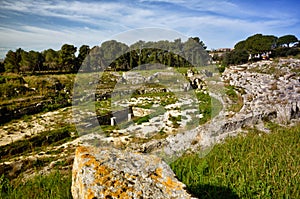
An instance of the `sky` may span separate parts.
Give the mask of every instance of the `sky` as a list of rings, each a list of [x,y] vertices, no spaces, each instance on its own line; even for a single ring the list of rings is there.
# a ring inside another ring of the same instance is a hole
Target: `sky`
[[[70,0],[0,0],[0,58],[3,58],[8,50],[14,50],[18,48],[40,51],[51,48],[57,50],[64,44],[72,44],[79,47],[84,44],[91,46],[100,45],[102,41],[109,40],[114,35],[134,29],[140,29],[149,27],[176,31],[188,37],[199,37],[209,49],[214,49],[227,47],[232,48],[237,42],[257,33],[268,35],[282,36],[288,34],[293,34],[300,40],[300,4],[298,0],[239,0],[143,0],[117,0],[113,1],[105,0],[82,0],[78,1]],[[170,36],[171,41],[175,39]]]

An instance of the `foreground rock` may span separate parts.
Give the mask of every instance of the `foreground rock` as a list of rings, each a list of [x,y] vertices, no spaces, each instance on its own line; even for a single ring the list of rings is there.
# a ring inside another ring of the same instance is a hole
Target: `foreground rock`
[[[73,167],[72,180],[72,194],[74,199],[105,198],[154,198],[158,199],[179,198],[192,198],[184,189],[185,185],[177,180],[173,172],[166,163],[159,158],[153,155],[144,155],[137,153],[126,152],[111,148],[100,148],[81,146],[77,148]]]

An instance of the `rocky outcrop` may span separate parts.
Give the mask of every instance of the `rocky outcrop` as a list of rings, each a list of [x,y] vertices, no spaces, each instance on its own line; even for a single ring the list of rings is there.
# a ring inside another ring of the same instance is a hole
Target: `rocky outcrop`
[[[276,115],[276,119],[278,123],[286,124],[290,122],[290,120],[299,118],[300,100],[300,95],[299,88],[300,78],[294,71],[300,69],[300,60],[294,59],[280,59],[278,63],[268,61],[264,61],[251,64],[246,64],[239,66],[233,66],[225,70],[223,74],[223,80],[234,86],[239,87],[244,89],[245,93],[243,96],[244,100],[244,105],[240,112],[234,117],[239,118],[249,115],[265,115],[274,112]]]
[[[169,135],[166,139],[152,140],[134,148],[135,150],[147,153],[151,153],[164,154],[164,157],[181,156],[186,150],[197,151],[201,148],[204,149],[213,146],[213,144],[222,140],[227,136],[231,136],[235,135],[245,127],[252,127],[259,124],[264,120],[271,120],[281,124],[286,124],[291,123],[295,120],[299,120],[300,116],[300,96],[299,75],[294,72],[300,69],[300,60],[292,59],[281,59],[278,63],[267,61],[258,62],[251,64],[246,64],[227,68],[223,74],[222,79],[229,84],[238,88],[242,88],[244,92],[241,94],[243,98],[243,106],[241,110],[230,116],[226,110],[221,111],[218,116],[214,118],[209,122],[194,129],[173,135]],[[210,96],[216,98],[226,106],[226,102],[216,93],[210,93]],[[273,71],[277,71],[278,75],[273,74]],[[195,76],[190,77],[194,78]]]
[[[135,152],[150,153],[159,155],[166,160],[173,161],[168,158],[175,158],[186,152],[193,151],[199,151],[199,148],[204,149],[202,156],[207,154],[215,143],[220,141],[229,136],[233,136],[240,132],[242,128],[248,126],[252,127],[261,123],[265,120],[277,120],[277,122],[284,124],[291,122],[300,117],[300,99],[299,74],[293,71],[298,71],[300,66],[300,60],[279,60],[279,63],[271,62],[260,62],[231,67],[226,69],[222,78],[225,83],[241,89],[241,95],[243,98],[243,106],[239,111],[229,115],[226,106],[227,104],[219,93],[210,92],[210,95],[223,103],[223,110],[209,122],[194,129],[169,135],[165,138],[161,139],[153,139],[143,144],[137,143],[131,143],[127,150],[135,151],[131,153],[109,148],[101,148],[101,150],[88,147],[78,147],[74,165],[72,191],[74,198],[104,198],[106,197],[115,198],[191,198],[184,190],[184,185],[176,180],[173,173],[165,163],[155,156],[151,155],[142,155]],[[196,75],[190,75],[190,80],[195,83],[197,89],[201,89],[201,77],[195,79]],[[142,131],[147,130],[144,127]]]
[[[157,199],[180,198],[192,198],[184,189],[185,185],[177,180],[173,172],[166,163],[159,158],[153,155],[144,155],[137,153],[132,153],[111,148],[97,148],[89,146],[79,146],[76,151],[72,176],[72,194],[74,199],[115,198],[153,198]]]

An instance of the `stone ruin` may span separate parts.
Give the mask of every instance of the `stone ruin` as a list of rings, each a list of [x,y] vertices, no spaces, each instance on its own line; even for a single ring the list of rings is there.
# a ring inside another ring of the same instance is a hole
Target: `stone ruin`
[[[280,61],[276,67],[281,70],[286,70],[285,74],[278,77],[272,74],[253,72],[250,68],[265,67],[273,62],[260,62],[252,64],[247,64],[228,68],[223,74],[223,80],[236,87],[243,88],[245,93],[242,95],[244,104],[241,110],[225,120],[220,120],[216,117],[206,124],[195,129],[169,136],[165,139],[155,140],[140,145],[136,148],[131,149],[135,152],[123,151],[112,148],[96,148],[88,146],[77,147],[73,169],[72,184],[72,194],[74,199],[81,198],[182,198],[192,198],[192,196],[185,191],[185,185],[177,180],[173,172],[168,165],[155,155],[149,155],[163,152],[170,157],[177,154],[181,151],[189,150],[193,151],[199,149],[199,147],[205,148],[210,146],[214,142],[221,140],[227,136],[236,134],[241,127],[254,125],[262,120],[266,117],[277,120],[280,124],[300,117],[300,96],[299,77],[292,72],[291,68],[300,67],[300,60],[289,60],[284,62]],[[194,84],[196,88],[201,88],[202,82],[197,80],[197,75],[192,75],[189,80],[195,80]],[[147,155],[136,152],[148,152]],[[225,115],[226,112],[219,113]]]
[[[72,179],[72,195],[74,199],[95,199],[118,198],[122,199],[131,198],[149,198],[162,199],[185,198],[187,199],[192,198],[185,190],[185,185],[176,179],[173,172],[168,165],[155,155],[146,155],[138,153],[126,152],[111,148],[97,148],[89,146],[81,146],[77,148],[73,166]]]

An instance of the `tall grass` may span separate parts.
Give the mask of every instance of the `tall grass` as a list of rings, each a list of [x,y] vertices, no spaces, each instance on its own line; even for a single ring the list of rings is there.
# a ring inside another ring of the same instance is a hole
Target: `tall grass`
[[[48,175],[42,176],[43,175],[38,175],[24,183],[19,183],[15,182],[15,183],[10,182],[2,176],[0,179],[0,198],[3,199],[67,199],[72,198],[71,193],[71,170],[66,174],[64,174],[59,171],[54,171]]]
[[[186,184],[189,192],[200,198],[300,198],[299,192],[300,188],[300,175],[299,171],[300,167],[300,123],[296,126],[288,129],[276,126],[271,134],[265,134],[253,129],[248,135],[241,135],[235,138],[229,138],[222,144],[217,144],[209,154],[203,158],[199,158],[198,154],[186,155],[171,163],[171,167],[181,181]]]

